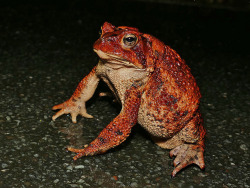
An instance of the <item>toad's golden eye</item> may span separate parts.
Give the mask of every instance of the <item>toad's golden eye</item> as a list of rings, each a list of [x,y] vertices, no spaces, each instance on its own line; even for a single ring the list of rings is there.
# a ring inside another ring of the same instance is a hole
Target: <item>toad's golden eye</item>
[[[128,48],[134,47],[137,43],[138,38],[137,37],[136,35],[132,34],[126,34],[123,38],[123,42],[125,47]]]

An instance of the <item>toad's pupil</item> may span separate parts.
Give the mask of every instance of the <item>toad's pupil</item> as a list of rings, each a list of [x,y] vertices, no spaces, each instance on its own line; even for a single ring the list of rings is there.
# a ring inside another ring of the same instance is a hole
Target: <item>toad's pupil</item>
[[[127,37],[126,40],[127,42],[131,42],[135,41],[135,38],[133,37]]]

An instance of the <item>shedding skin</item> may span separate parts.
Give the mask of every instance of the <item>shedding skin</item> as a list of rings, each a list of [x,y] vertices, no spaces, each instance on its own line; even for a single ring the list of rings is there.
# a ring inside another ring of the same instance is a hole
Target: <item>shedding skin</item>
[[[125,141],[129,135],[133,126],[138,122],[142,127],[150,133],[154,142],[159,146],[166,149],[170,149],[170,157],[175,157],[174,162],[174,169],[171,176],[173,177],[184,168],[192,164],[198,165],[201,169],[205,169],[204,156],[205,147],[204,142],[206,132],[204,128],[199,106],[201,95],[195,80],[184,60],[179,56],[177,52],[156,38],[151,35],[139,32],[137,28],[128,27],[124,26],[116,27],[106,21],[102,27],[102,32],[100,37],[94,44],[94,50],[100,58],[99,62],[88,75],[81,80],[71,98],[61,104],[53,106],[52,110],[60,110],[51,118],[54,120],[64,114],[71,114],[72,122],[76,124],[78,115],[88,118],[93,118],[87,112],[85,104],[93,95],[101,78],[107,84],[116,98],[122,104],[122,109],[119,115],[104,128],[96,139],[89,144],[89,146],[83,149],[68,148],[68,150],[78,154],[73,158],[75,160],[83,156],[88,156],[103,153]],[[107,94],[101,92],[100,96],[106,96]]]

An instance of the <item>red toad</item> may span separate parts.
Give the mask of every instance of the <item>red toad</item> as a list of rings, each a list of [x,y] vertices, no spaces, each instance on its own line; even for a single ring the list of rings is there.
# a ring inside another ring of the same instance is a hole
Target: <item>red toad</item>
[[[77,153],[73,160],[75,160],[83,156],[100,154],[122,143],[129,136],[131,129],[137,122],[151,134],[154,142],[162,148],[171,149],[170,156],[176,156],[174,163],[175,168],[172,173],[173,177],[183,168],[193,163],[198,165],[202,169],[205,167],[203,154],[204,152],[204,143],[205,131],[199,108],[199,101],[201,97],[199,89],[194,78],[190,72],[190,69],[175,51],[156,38],[148,34],[141,33],[137,28],[123,26],[117,27],[105,22],[102,28],[102,32],[100,37],[93,45],[94,50],[100,58],[99,62],[92,70],[78,85],[74,93],[70,99],[61,104],[53,106],[53,110],[61,109],[51,118],[54,120],[63,114],[71,113],[72,120],[75,124],[77,115],[81,115],[87,118],[93,118],[87,112],[85,106],[85,102],[91,98],[95,91],[100,79],[107,83],[107,84],[122,106],[120,114],[104,128],[96,139],[83,149],[68,148],[68,150]]]

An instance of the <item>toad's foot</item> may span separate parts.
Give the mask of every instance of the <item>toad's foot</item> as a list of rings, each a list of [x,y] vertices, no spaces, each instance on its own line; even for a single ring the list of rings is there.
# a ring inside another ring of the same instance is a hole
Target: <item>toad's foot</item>
[[[85,149],[77,149],[69,147],[68,146],[67,150],[78,154],[74,156],[73,159],[73,160],[77,160],[77,159],[82,157],[83,156],[87,156],[88,154],[84,151],[87,149],[83,148]]]
[[[57,105],[53,106],[52,110],[56,110],[60,109],[52,118],[52,120],[54,120],[60,116],[64,114],[71,114],[72,118],[72,122],[75,123],[77,122],[76,118],[78,115],[82,115],[84,117],[89,118],[93,118],[93,116],[87,113],[85,105],[85,102],[81,101],[78,101],[73,99],[69,99],[69,100],[64,102],[64,103]]]
[[[197,165],[202,169],[206,168],[205,167],[204,159],[203,152],[204,154],[204,149],[203,147],[199,145],[189,144],[183,144],[179,146],[178,146],[170,151],[170,157],[176,156],[175,160],[174,161],[174,166],[175,168],[172,173],[172,177],[174,177],[180,170],[193,163]]]

